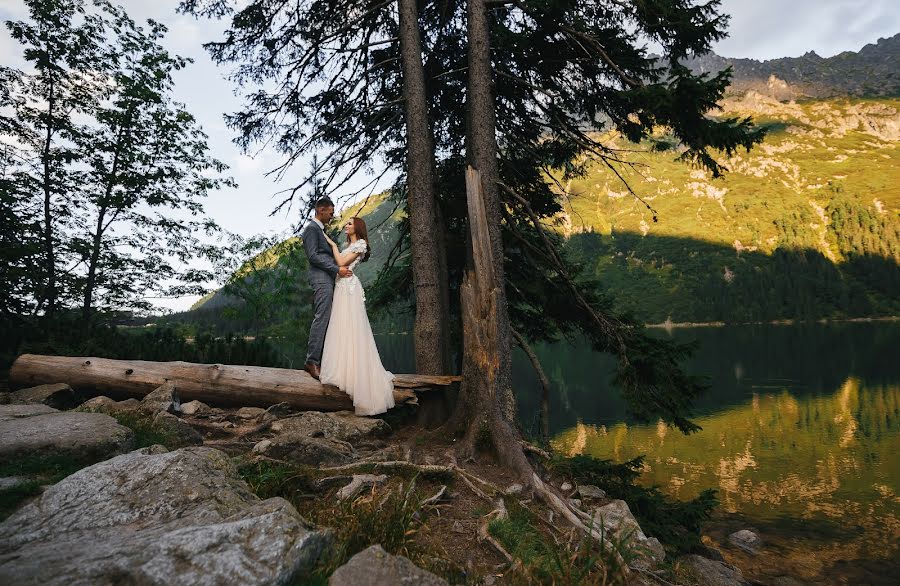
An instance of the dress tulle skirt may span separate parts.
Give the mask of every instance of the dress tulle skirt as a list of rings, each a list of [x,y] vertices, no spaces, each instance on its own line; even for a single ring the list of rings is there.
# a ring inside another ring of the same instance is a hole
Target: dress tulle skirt
[[[393,391],[393,374],[383,368],[366,312],[363,288],[357,277],[353,276],[348,278],[338,278],[334,292],[331,316],[326,334],[320,372],[320,382],[340,388],[352,398],[356,415],[373,415],[383,413],[394,406]]]

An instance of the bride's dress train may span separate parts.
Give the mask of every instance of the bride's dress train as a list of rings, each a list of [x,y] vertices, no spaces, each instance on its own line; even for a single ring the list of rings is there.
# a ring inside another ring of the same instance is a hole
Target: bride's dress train
[[[350,277],[336,279],[330,320],[326,334],[320,372],[320,381],[324,384],[334,385],[350,395],[357,415],[373,415],[383,413],[394,406],[393,389],[393,374],[383,368],[366,312],[364,290],[356,274]],[[358,265],[366,249],[367,243],[361,239],[348,246],[344,251],[359,252],[358,256],[350,266],[351,271]]]

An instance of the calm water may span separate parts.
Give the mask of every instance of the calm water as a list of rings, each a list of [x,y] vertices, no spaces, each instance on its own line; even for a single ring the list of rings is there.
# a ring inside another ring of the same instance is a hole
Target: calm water
[[[700,345],[688,370],[711,377],[712,388],[698,406],[696,421],[704,430],[688,437],[660,423],[641,424],[629,420],[624,403],[609,383],[611,361],[585,348],[562,344],[536,348],[555,390],[550,404],[554,447],[570,454],[584,454],[621,461],[645,454],[644,483],[657,485],[674,497],[687,500],[707,488],[717,488],[722,507],[708,530],[714,542],[721,542],[729,531],[750,526],[760,531],[766,543],[766,554],[754,558],[726,550],[726,556],[764,584],[779,575],[823,583],[892,583],[898,572],[900,525],[900,322],[850,324],[700,328],[673,331],[672,336],[680,341],[696,340]],[[537,429],[539,385],[523,355],[516,355],[515,382],[524,427]],[[397,372],[411,372],[411,340],[404,336],[378,336],[386,367]]]

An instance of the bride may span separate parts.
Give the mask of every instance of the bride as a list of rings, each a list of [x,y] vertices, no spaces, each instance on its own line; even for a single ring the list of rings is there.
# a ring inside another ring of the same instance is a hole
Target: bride
[[[385,370],[381,362],[364,305],[365,297],[363,288],[356,274],[346,277],[338,277],[335,286],[331,316],[325,337],[321,366],[320,381],[324,384],[334,385],[350,395],[357,415],[373,415],[385,412],[394,406],[393,391],[393,374]],[[337,244],[326,236],[338,267],[348,267],[352,272],[359,263],[367,261],[370,255],[365,221],[354,216],[343,226],[350,244],[341,252]]]

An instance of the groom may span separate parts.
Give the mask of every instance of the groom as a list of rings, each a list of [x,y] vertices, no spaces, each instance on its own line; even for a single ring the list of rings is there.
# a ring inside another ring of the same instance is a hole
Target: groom
[[[325,336],[330,318],[335,280],[336,276],[348,277],[353,273],[346,267],[340,267],[335,263],[332,251],[325,238],[324,227],[334,216],[334,204],[329,198],[323,197],[315,202],[315,216],[302,232],[303,245],[309,261],[308,278],[314,294],[314,315],[310,329],[308,343],[308,350],[304,369],[315,379],[319,379],[321,362]]]

